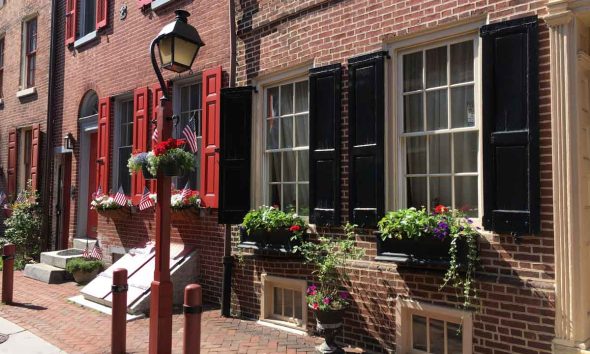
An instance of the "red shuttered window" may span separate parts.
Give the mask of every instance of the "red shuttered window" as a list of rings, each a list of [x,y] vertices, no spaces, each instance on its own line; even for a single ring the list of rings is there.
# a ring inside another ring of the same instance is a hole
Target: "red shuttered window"
[[[39,174],[39,162],[41,141],[41,137],[40,124],[34,124],[32,127],[32,137],[30,161],[30,178],[33,189],[39,190],[39,181],[40,183]]]
[[[96,0],[96,30],[106,27],[107,23],[108,9],[108,0]]]
[[[8,154],[7,159],[8,163],[7,172],[7,178],[8,196],[12,201],[16,196],[16,181],[17,177],[16,175],[17,153],[17,130],[14,128],[9,131],[8,148]]]
[[[74,44],[76,37],[77,15],[76,10],[77,4],[77,0],[66,0],[66,20],[65,41],[66,45]]]
[[[203,71],[202,78],[203,109],[202,112],[202,135],[201,158],[201,184],[200,193],[202,200],[207,207],[218,208],[219,176],[220,118],[220,92],[222,81],[222,69],[220,65],[219,67]]]
[[[133,116],[132,153],[135,154],[148,151],[148,133],[151,125],[148,116],[148,94],[149,92],[147,87],[141,87],[143,88],[138,88],[134,91],[133,112]],[[134,199],[133,203],[138,203],[146,185],[146,182],[141,172],[137,172],[132,175],[131,186],[131,195]]]
[[[110,97],[99,99],[98,110],[98,143],[96,161],[97,165],[96,172],[97,173],[96,180],[98,184],[106,194],[109,190],[109,172],[110,132],[111,110],[111,101]]]

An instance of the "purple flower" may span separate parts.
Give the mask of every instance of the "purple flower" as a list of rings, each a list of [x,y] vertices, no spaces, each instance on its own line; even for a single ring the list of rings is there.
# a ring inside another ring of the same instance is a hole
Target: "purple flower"
[[[472,224],[473,222],[473,220],[469,218],[466,219],[466,220],[468,224]]]
[[[316,285],[312,285],[307,288],[307,294],[310,295],[316,295],[317,293],[317,287]]]
[[[325,305],[329,305],[331,301],[332,300],[328,297],[326,297],[323,299],[323,302]]]
[[[349,293],[345,291],[341,291],[340,294],[339,293],[341,299],[345,300],[349,299],[350,295]]]

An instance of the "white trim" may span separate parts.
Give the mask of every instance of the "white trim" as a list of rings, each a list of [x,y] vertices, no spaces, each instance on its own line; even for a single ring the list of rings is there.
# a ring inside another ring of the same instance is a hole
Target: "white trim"
[[[261,276],[261,283],[260,316],[260,320],[286,330],[293,331],[298,334],[306,330],[307,320],[306,292],[307,286],[307,282],[306,280],[272,276],[263,273]],[[301,312],[302,316],[300,325],[290,322],[280,320],[272,317],[272,312],[274,308],[274,299],[273,288],[276,287],[293,290],[301,292]]]
[[[96,39],[97,37],[97,31],[95,30],[78,39],[74,42],[74,48],[78,48]]]
[[[29,96],[34,94],[37,92],[35,87],[34,86],[29,88],[21,90],[16,92],[16,96],[17,98],[21,98]]]
[[[87,215],[90,202],[88,199],[89,163],[92,159],[90,155],[90,134],[98,131],[98,115],[79,118],[79,125],[80,133],[79,137],[80,161],[86,161],[86,163],[79,163],[78,202],[76,237],[81,237],[86,238]]]
[[[133,101],[134,99],[132,95],[124,95],[115,98],[114,102],[115,106],[115,118],[114,122],[115,122],[113,131],[115,135],[113,140],[112,155],[113,156],[111,168],[112,174],[110,177],[111,185],[114,193],[116,192],[121,184],[118,180],[119,170],[119,148],[121,143],[120,139],[121,133],[122,105],[122,103],[131,101],[133,107]],[[128,196],[131,195],[131,190],[127,191],[124,191]]]
[[[158,10],[159,9],[173,2],[175,0],[153,0],[152,4],[151,2],[151,7],[152,11]]]

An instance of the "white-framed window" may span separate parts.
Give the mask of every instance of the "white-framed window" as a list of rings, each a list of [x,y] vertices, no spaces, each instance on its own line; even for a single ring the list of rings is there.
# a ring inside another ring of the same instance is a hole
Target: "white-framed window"
[[[113,162],[113,192],[116,192],[121,185],[126,195],[131,195],[131,177],[127,165],[128,160],[132,153],[133,147],[133,109],[133,98],[129,97],[115,100],[116,107],[115,114],[115,130]]]
[[[280,277],[263,274],[261,275],[263,289],[261,301],[261,321],[283,327],[299,330],[305,330],[307,319],[306,297],[305,299],[307,283],[305,280]]]
[[[37,44],[37,17],[33,17],[23,21],[22,28],[22,44],[21,67],[21,89],[31,88],[35,86],[36,60]]]
[[[396,122],[399,142],[400,198],[402,207],[424,207],[431,209],[440,204],[463,210],[468,216],[479,217],[481,201],[480,184],[481,177],[480,148],[480,109],[478,63],[478,41],[475,36],[461,37],[400,51],[397,56],[397,71],[398,85]]]
[[[80,5],[78,16],[78,38],[80,38],[95,31],[96,27],[96,0],[79,0],[79,7]]]
[[[299,79],[264,88],[264,157],[263,161],[265,174],[264,193],[265,204],[277,206],[286,211],[293,211],[303,216],[309,215],[309,104],[308,83],[307,79]]]
[[[425,353],[440,354],[472,354],[472,333],[473,329],[472,314],[467,311],[421,303],[405,299],[397,298],[396,335],[396,353],[404,354],[408,353],[417,354]]]
[[[196,132],[197,138],[197,146],[201,150],[201,139],[202,135],[201,130],[202,102],[202,85],[192,77],[190,83],[175,83],[173,97],[175,114],[179,117],[177,124],[174,128],[172,133],[174,138],[186,138],[183,132],[187,124]],[[177,188],[182,190],[188,181],[189,185],[192,190],[198,190],[200,187],[200,150],[197,154],[196,167],[194,171],[185,173],[184,176],[177,177],[173,180]]]
[[[18,153],[17,182],[17,192],[19,192],[26,189],[27,183],[31,179],[32,149],[32,127],[27,127],[25,128],[20,128],[18,131]]]

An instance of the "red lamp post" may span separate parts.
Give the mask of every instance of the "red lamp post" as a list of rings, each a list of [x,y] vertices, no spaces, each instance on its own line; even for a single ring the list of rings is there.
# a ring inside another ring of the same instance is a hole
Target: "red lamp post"
[[[170,212],[171,180],[159,169],[157,177],[156,230],[155,263],[154,279],[151,285],[149,348],[149,354],[166,354],[171,353],[172,337],[172,310],[173,290],[170,275]],[[196,29],[187,23],[188,12],[181,10],[176,10],[176,17],[175,21],[165,26],[150,45],[150,54],[153,67],[159,81],[163,95],[160,102],[156,125],[158,129],[158,141],[165,141],[171,136],[172,126],[172,109],[168,91],[156,59],[154,50],[157,44],[162,68],[179,73],[189,70],[200,48],[204,45]]]

